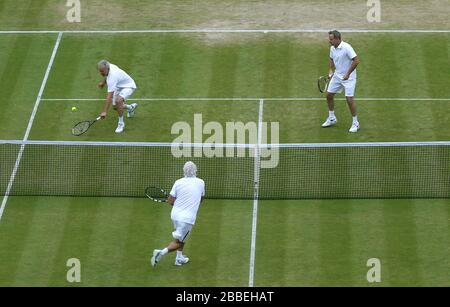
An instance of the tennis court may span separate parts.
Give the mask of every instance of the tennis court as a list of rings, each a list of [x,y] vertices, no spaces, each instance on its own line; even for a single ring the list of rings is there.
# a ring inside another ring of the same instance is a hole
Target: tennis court
[[[390,142],[450,142],[449,114],[450,92],[448,73],[450,66],[450,33],[344,33],[344,39],[351,42],[361,58],[356,98],[362,129],[356,134],[347,133],[351,119],[341,95],[336,102],[336,112],[340,121],[334,128],[322,129],[320,125],[326,116],[325,98],[317,91],[316,79],[327,70],[328,47],[325,33],[243,32],[88,33],[62,31],[52,33],[0,33],[0,79],[4,89],[0,140],[16,140],[36,143],[1,144],[2,152],[0,189],[4,195],[0,225],[0,286],[35,286],[293,286],[450,285],[450,253],[449,145],[427,145],[426,159],[413,144],[404,155],[381,148],[359,152],[350,144]],[[170,143],[175,139],[170,129],[175,122],[186,122],[194,127],[194,114],[201,114],[204,123],[217,122],[224,127],[227,122],[279,122],[279,144],[300,144],[299,148],[280,152],[280,168],[261,170],[260,200],[254,201],[254,158],[198,158],[199,176],[210,178],[206,185],[214,199],[206,199],[199,212],[198,222],[184,252],[193,260],[186,267],[174,267],[170,255],[154,269],[149,264],[152,250],[165,245],[171,238],[170,207],[154,203],[145,198],[143,186],[159,179],[166,185],[182,175],[181,163],[158,147],[154,151],[131,146],[131,142]],[[94,65],[103,57],[129,71],[139,88],[131,98],[140,105],[134,118],[126,120],[126,131],[115,135],[116,116],[111,110],[107,119],[96,124],[79,138],[70,133],[75,122],[94,118],[100,113],[105,93],[96,87],[100,77]],[[382,263],[382,283],[367,283],[367,261],[377,257]],[[82,266],[81,283],[67,283],[68,258],[79,258]],[[301,144],[348,143],[350,147],[341,152],[333,147],[309,153]],[[56,25],[36,22],[42,26],[30,27],[30,20],[20,26],[8,19],[1,30],[26,29],[46,30]],[[344,187],[335,191],[336,197],[324,196],[322,185],[332,179]],[[395,185],[395,174],[408,178],[409,186]],[[367,155],[373,163],[355,162],[356,153]],[[373,196],[372,191],[390,191],[386,197]],[[329,160],[320,159],[335,154],[337,167]],[[11,2],[6,0],[2,15],[7,13]],[[301,176],[320,168],[317,176]],[[29,13],[39,9],[30,3]],[[327,178],[327,166],[333,171]]]

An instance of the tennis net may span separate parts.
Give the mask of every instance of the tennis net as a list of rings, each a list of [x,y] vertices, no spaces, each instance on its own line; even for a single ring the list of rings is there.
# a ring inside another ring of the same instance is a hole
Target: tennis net
[[[210,144],[186,145],[194,156],[177,158],[172,153],[173,143],[123,143],[89,142],[15,141],[0,141],[1,161],[0,187],[4,194],[13,195],[85,196],[144,197],[144,189],[151,184],[169,190],[176,179],[182,177],[182,167],[187,160],[193,160],[198,166],[198,176],[205,180],[208,198],[253,199],[258,185],[258,199],[395,198],[450,198],[450,142],[406,143],[301,144],[261,145],[259,149],[254,145],[225,145],[215,144],[216,148],[224,149],[223,156],[206,157],[201,150]],[[279,157],[277,167],[262,169],[256,159],[265,159],[256,153],[267,147],[278,150]],[[245,150],[245,155],[237,154],[238,148]]]

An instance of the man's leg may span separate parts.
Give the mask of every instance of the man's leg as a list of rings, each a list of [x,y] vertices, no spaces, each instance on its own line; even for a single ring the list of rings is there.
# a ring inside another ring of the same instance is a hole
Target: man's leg
[[[171,252],[176,250],[177,254],[175,264],[179,266],[185,264],[189,261],[189,258],[185,257],[182,253],[185,243],[185,241],[188,237],[192,229],[192,224],[185,223],[183,222],[173,221],[175,229],[172,233],[174,240],[165,248],[161,250],[153,250],[153,256],[151,262],[152,266],[155,266],[160,260],[163,256]]]
[[[118,114],[118,125],[116,130],[114,131],[117,133],[122,133],[125,126],[123,119],[123,118],[124,98],[119,95],[118,94],[115,98],[115,105],[114,107]]]
[[[357,115],[356,104],[354,100],[354,96],[356,85],[356,79],[352,79],[354,80],[347,80],[344,85],[345,87],[345,94],[347,103],[350,111],[352,115],[352,126],[348,131],[353,133],[358,131],[360,127],[357,117]]]
[[[354,101],[353,96],[347,96],[346,98],[350,111],[352,115],[352,125],[349,131],[353,133],[358,131],[360,126],[357,118],[356,105]]]
[[[346,97],[347,103],[349,107],[350,111],[352,115],[352,117],[356,117],[357,116],[356,111],[356,105],[354,101],[354,97]]]
[[[167,254],[168,253],[175,251],[180,251],[181,253],[184,247],[185,243],[180,241],[177,239],[173,240],[175,241],[170,242],[168,246],[165,248],[161,250],[161,252],[163,256]]]
[[[138,105],[137,103],[127,104],[126,102],[131,95],[133,94],[135,89],[129,88],[125,88],[121,90],[120,95],[123,99],[123,107],[124,111],[126,108],[127,112],[127,117],[133,117],[136,109]]]
[[[177,240],[172,241],[167,247],[169,253],[170,252],[177,250],[183,249],[184,245],[184,243],[176,239]]]
[[[119,116],[119,117],[123,117],[124,102],[124,98],[120,96],[117,96],[116,99],[116,108],[115,108]]]
[[[182,252],[184,248],[184,243],[181,243],[179,248],[177,248],[177,252],[183,253]]]
[[[186,264],[189,260],[189,258],[185,257],[182,253],[185,243],[180,241],[177,239],[173,240],[175,241],[170,242],[168,246],[165,248],[161,250],[154,250],[153,255],[151,262],[152,266],[154,266],[160,261],[163,256],[171,252],[176,251],[177,251],[177,257],[176,255],[175,265],[182,266],[180,265]]]
[[[329,113],[327,120],[322,124],[322,127],[328,127],[336,124],[337,122],[336,115],[335,117],[334,110],[334,97],[335,93],[332,93],[328,92],[327,95],[327,101]]]
[[[175,265],[179,266],[185,264],[189,261],[189,258],[184,256],[183,253],[185,242],[190,234],[192,230],[193,225],[192,224],[176,222],[176,230],[174,234],[173,232],[173,235],[177,244],[172,245],[171,247],[176,249],[177,250],[176,255]]]
[[[332,112],[330,111],[334,112],[334,99],[335,93],[327,93],[327,102],[329,111]]]

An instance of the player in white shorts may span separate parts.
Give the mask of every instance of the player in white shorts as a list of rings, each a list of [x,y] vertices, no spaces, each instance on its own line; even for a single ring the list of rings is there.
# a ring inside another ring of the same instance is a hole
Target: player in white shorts
[[[171,217],[175,230],[171,233],[174,239],[167,247],[160,250],[155,248],[151,261],[151,265],[156,266],[163,256],[172,251],[177,251],[175,265],[180,266],[187,263],[189,260],[182,252],[186,241],[192,230],[193,225],[195,224],[197,212],[205,194],[205,184],[203,180],[196,177],[197,169],[196,165],[192,162],[188,160],[183,167],[184,177],[175,182],[168,198],[168,203],[172,205]]]
[[[105,79],[101,81],[98,85],[101,89],[107,84],[108,91],[102,112],[100,115],[103,120],[106,116],[111,103],[116,111],[117,109],[118,117],[119,115],[118,125],[115,131],[117,133],[123,132],[125,125],[123,118],[123,110],[126,109],[128,117],[133,117],[138,104],[134,103],[129,105],[124,102],[132,95],[136,88],[136,85],[133,79],[124,71],[117,66],[105,60],[101,60],[98,64],[97,67],[100,73]]]
[[[330,80],[327,91],[327,100],[329,112],[329,115],[327,119],[322,125],[322,127],[328,127],[337,124],[337,119],[334,112],[334,96],[336,93],[345,91],[346,100],[353,118],[351,127],[348,132],[357,132],[360,127],[357,117],[356,109],[356,105],[354,101],[354,95],[357,77],[356,68],[358,66],[359,62],[357,55],[351,45],[341,40],[341,33],[335,30],[329,32],[330,51],[329,64],[329,76]]]

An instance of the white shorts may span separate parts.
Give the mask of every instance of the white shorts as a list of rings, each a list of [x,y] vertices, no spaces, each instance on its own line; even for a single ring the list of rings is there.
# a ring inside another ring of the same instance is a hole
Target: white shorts
[[[116,104],[116,100],[117,96],[121,96],[125,101],[132,95],[135,90],[134,88],[121,88],[123,89],[118,89],[114,92],[112,101],[112,105],[115,106]]]
[[[355,92],[356,84],[356,79],[343,80],[336,76],[333,76],[328,86],[327,92],[330,93],[342,93],[345,88],[345,96],[348,97],[353,97]]]
[[[178,240],[179,241],[184,243],[187,240],[188,236],[192,230],[193,225],[188,223],[173,220],[172,219],[175,230],[172,232],[173,238]]]

